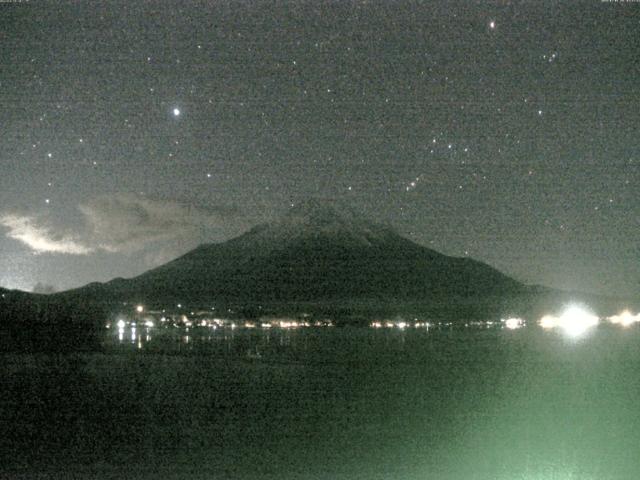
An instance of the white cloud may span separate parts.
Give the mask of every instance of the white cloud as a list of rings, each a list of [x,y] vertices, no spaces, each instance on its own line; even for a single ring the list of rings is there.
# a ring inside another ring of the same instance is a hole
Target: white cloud
[[[151,199],[130,194],[116,194],[97,197],[78,207],[84,219],[82,226],[71,234],[65,228],[51,225],[41,218],[31,215],[11,213],[0,216],[0,224],[9,229],[7,236],[23,243],[39,254],[44,252],[83,255],[98,251],[117,253],[130,253],[140,251],[153,244],[156,253],[149,258],[168,258],[195,246],[206,239],[223,239],[222,231],[237,227],[235,214],[225,208],[203,209],[184,205],[177,202]]]
[[[56,233],[50,227],[40,224],[40,221],[34,217],[14,214],[10,214],[0,217],[0,225],[9,229],[7,236],[23,243],[38,253],[48,252],[81,255],[90,253],[94,250],[77,239],[64,233]]]
[[[101,249],[111,252],[128,252],[140,250],[151,243],[173,240],[180,238],[193,238],[198,236],[201,229],[212,226],[220,222],[220,218],[216,215],[204,213],[198,209],[187,207],[176,202],[152,200],[129,194],[98,197],[79,207],[85,218],[93,243]]]

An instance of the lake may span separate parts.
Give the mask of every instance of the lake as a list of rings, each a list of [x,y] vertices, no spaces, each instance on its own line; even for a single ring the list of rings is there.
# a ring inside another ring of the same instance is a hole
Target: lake
[[[640,328],[609,325],[596,326],[577,338],[533,325],[522,328],[481,327],[397,328],[197,329],[172,329],[107,330],[102,353],[3,355],[0,371],[0,478],[260,479],[455,479],[466,480],[637,479],[640,475],[640,409]]]

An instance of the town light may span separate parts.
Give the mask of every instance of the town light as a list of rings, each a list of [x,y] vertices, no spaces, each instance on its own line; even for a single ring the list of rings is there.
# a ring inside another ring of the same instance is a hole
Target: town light
[[[506,327],[507,328],[512,330],[517,329],[523,326],[524,325],[524,321],[522,319],[513,317],[514,318],[509,318],[503,321]]]
[[[599,318],[590,312],[578,306],[570,306],[559,316],[547,315],[542,318],[539,323],[543,328],[547,329],[559,327],[567,334],[571,336],[576,337],[581,335],[590,328],[596,326],[599,322]]]
[[[598,317],[579,307],[575,306],[571,306],[564,312],[560,318],[560,327],[567,333],[572,336],[578,336],[582,334],[590,328],[597,325],[599,320]]]
[[[546,315],[541,318],[541,319],[539,323],[542,328],[549,329],[554,328],[559,325],[558,324],[558,319],[555,317],[551,315]]]
[[[630,310],[626,310],[618,315],[614,315],[608,318],[609,321],[614,324],[619,324],[623,326],[623,327],[627,327],[631,325],[636,322],[640,322],[640,313],[635,315],[631,314]]]

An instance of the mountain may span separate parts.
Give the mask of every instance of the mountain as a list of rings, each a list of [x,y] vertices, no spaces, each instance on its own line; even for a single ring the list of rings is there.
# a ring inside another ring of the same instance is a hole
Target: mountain
[[[350,210],[315,201],[308,201],[293,208],[279,220],[257,226],[240,236],[222,243],[203,245],[168,263],[131,279],[115,279],[106,283],[93,283],[78,289],[47,295],[0,289],[0,351],[66,351],[100,349],[104,322],[123,309],[130,311],[132,305],[143,303],[150,308],[164,308],[175,311],[177,303],[192,310],[216,306],[232,308],[232,315],[247,316],[309,314],[348,323],[368,323],[372,317],[404,315],[426,319],[457,321],[497,319],[516,315],[535,322],[543,315],[559,311],[571,302],[584,303],[601,316],[617,313],[621,307],[639,309],[639,302],[521,284],[486,264],[471,259],[447,256],[408,240],[390,228],[368,220]]]
[[[203,245],[172,261],[132,279],[117,279],[105,284],[94,284],[58,295],[117,301],[131,301],[171,305],[178,303],[202,306],[219,303],[252,304],[272,303],[283,304],[301,302],[370,302],[387,305],[399,302],[426,302],[445,299],[474,299],[518,294],[527,291],[527,287],[484,263],[472,259],[447,256],[408,240],[389,227],[372,222],[347,208],[338,208],[323,202],[310,200],[291,208],[280,220],[257,226],[240,236],[222,243]]]

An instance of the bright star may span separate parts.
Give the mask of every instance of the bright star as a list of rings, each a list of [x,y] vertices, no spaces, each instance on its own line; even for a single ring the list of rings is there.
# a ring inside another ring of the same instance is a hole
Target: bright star
[[[495,21],[491,20],[493,21],[490,21],[489,26],[491,30],[495,29],[496,23],[495,25]]]
[[[173,111],[174,116],[176,116],[176,117],[180,115],[181,113],[181,112],[178,108],[174,108]]]

